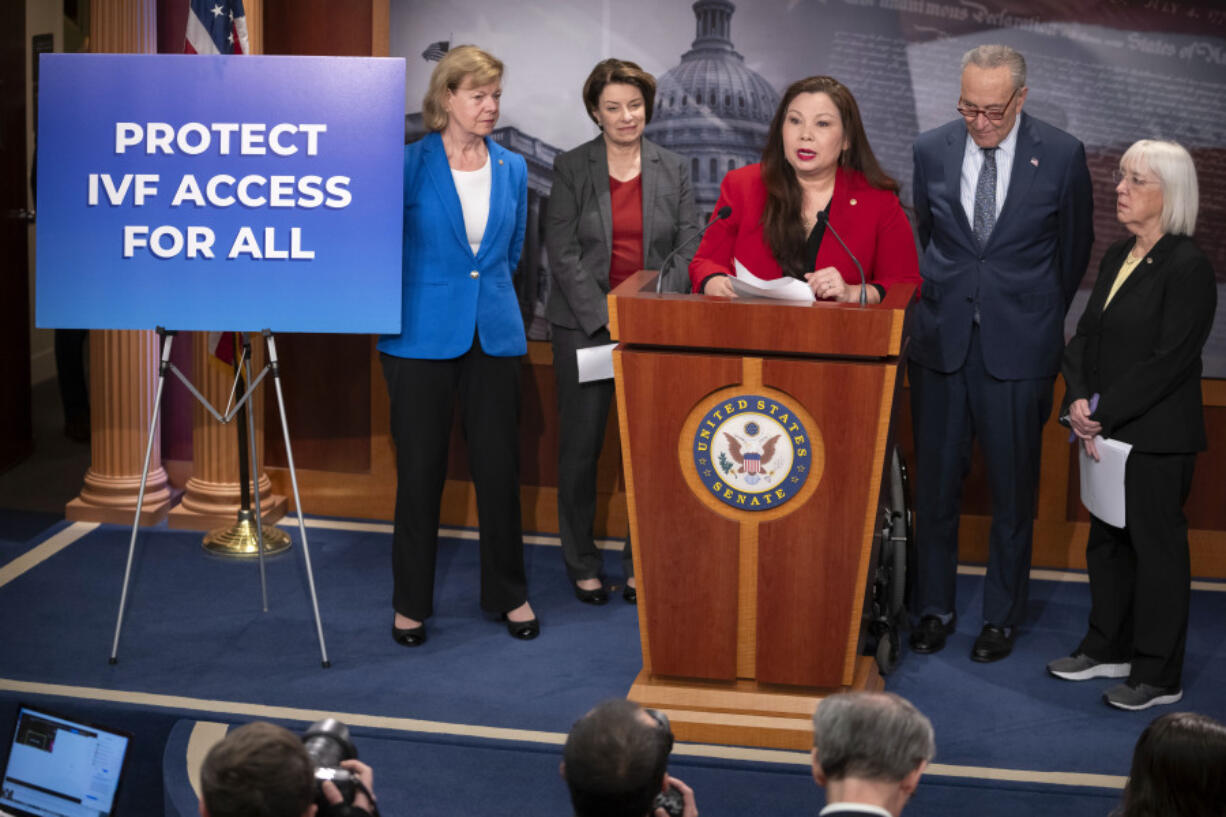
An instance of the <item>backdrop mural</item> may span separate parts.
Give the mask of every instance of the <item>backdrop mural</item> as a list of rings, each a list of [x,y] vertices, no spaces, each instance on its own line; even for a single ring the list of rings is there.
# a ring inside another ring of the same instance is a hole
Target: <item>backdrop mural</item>
[[[1112,172],[1125,148],[1139,138],[1176,138],[1192,152],[1200,174],[1201,208],[1196,237],[1218,270],[1219,301],[1226,301],[1226,8],[1219,0],[1103,0],[1097,3],[1053,0],[721,0],[576,0],[563,4],[540,0],[391,0],[391,55],[407,58],[406,111],[418,111],[433,63],[450,44],[476,43],[505,61],[503,113],[495,139],[528,158],[531,214],[520,278],[521,299],[532,338],[545,339],[548,327],[541,314],[549,280],[540,227],[548,202],[553,156],[596,135],[580,99],[581,84],[596,61],[610,55],[633,60],[658,77],[657,103],[648,137],[690,158],[700,208],[711,211],[724,172],[756,160],[780,91],[796,78],[830,73],[851,88],[859,103],[873,148],[886,170],[903,183],[902,202],[910,204],[911,144],[916,134],[955,118],[961,54],[977,44],[1000,41],[1021,50],[1029,64],[1027,111],[1072,133],[1085,143],[1095,184],[1097,248],[1080,297],[1070,312],[1070,331],[1092,284],[1102,250],[1125,233],[1115,220]],[[1205,357],[1207,375],[1226,378],[1226,320],[1220,314]],[[421,136],[420,115],[406,116],[406,142]]]

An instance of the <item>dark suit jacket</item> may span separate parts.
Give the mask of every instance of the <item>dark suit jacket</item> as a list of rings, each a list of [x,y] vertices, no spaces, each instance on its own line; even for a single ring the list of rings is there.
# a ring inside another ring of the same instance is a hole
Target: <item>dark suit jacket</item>
[[[916,249],[911,227],[895,192],[873,188],[860,172],[839,168],[830,205],[829,222],[862,265],[867,281],[879,283],[888,288],[891,283],[906,281],[919,284]],[[731,215],[709,227],[690,268],[690,277],[696,293],[709,276],[720,274],[735,276],[734,258],[760,279],[778,279],[783,273],[766,240],[761,220],[767,201],[767,190],[762,180],[760,162],[727,172],[722,181],[716,211],[726,205],[731,207]],[[835,266],[847,283],[859,283],[859,273],[843,246],[827,232],[820,245],[814,269]]]
[[[1136,267],[1104,311],[1103,305],[1124,259],[1136,242],[1132,237],[1110,246],[1101,264],[1098,277],[1075,334],[1065,352],[1062,371],[1068,387],[1061,416],[1072,401],[1099,393],[1100,399],[1092,418],[1103,424],[1103,436],[1131,443],[1136,450],[1151,453],[1190,453],[1206,448],[1201,389],[1201,352],[1213,325],[1217,292],[1214,272],[1207,258],[1189,236],[1165,235]]]
[[[378,344],[379,351],[403,358],[448,359],[459,357],[472,347],[475,330],[483,350],[493,357],[519,356],[526,352],[526,338],[518,300],[512,279],[524,242],[527,217],[526,163],[523,157],[486,138],[492,174],[489,216],[479,251],[474,255],[468,240],[461,206],[440,135],[435,132],[404,148],[404,205],[402,334],[382,336]]]
[[[548,321],[569,328],[581,328],[590,336],[608,323],[607,304],[612,240],[612,217],[607,154],[603,135],[555,158],[553,184],[547,209],[545,239],[553,285],[545,308]],[[668,254],[702,229],[691,186],[688,160],[643,138],[641,152],[644,269],[658,269]],[[672,261],[663,287],[669,291],[689,291],[685,273],[694,249],[691,245]]]
[[[914,146],[914,190],[915,212],[922,251],[920,269],[923,280],[920,301],[912,315],[910,358],[939,373],[958,370],[966,359],[976,303],[980,312],[980,337],[986,369],[1000,379],[1028,379],[1054,376],[1059,369],[1064,340],[1063,318],[1088,264],[1093,239],[1091,183],[1082,144],[1072,136],[1022,112],[1016,126],[1019,130],[1007,197],[986,248],[980,249],[960,200],[961,169],[968,134],[964,121],[958,120],[918,136]]]

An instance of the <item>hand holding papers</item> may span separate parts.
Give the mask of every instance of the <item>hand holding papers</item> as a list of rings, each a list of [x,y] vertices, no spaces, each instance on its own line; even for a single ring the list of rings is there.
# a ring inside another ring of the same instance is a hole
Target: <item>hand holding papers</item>
[[[787,277],[771,280],[762,279],[754,275],[738,260],[734,259],[735,277],[731,281],[734,291],[740,296],[750,296],[800,302],[812,303],[816,300],[814,294],[805,283],[795,278]]]
[[[1124,483],[1126,462],[1132,445],[1118,441],[1097,436],[1092,440],[1100,457],[1097,461],[1087,452],[1084,445],[1080,446],[1080,491],[1083,504],[1093,515],[1110,525],[1121,528],[1125,526],[1126,516]]]

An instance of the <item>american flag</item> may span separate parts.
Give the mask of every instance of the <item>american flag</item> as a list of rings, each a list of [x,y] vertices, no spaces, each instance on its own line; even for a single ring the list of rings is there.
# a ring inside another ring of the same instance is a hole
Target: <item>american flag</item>
[[[184,48],[185,53],[208,54],[245,54],[249,52],[248,36],[245,12],[241,0],[190,0]],[[209,332],[208,337],[208,346],[213,357],[232,366],[235,359],[235,335],[230,332]]]
[[[189,11],[184,49],[185,53],[210,54],[249,54],[247,25],[242,0],[189,0]]]

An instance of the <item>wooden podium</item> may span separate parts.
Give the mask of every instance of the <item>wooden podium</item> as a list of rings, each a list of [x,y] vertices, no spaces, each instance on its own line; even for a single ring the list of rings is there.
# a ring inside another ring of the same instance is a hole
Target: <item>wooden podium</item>
[[[915,287],[895,284],[881,305],[810,304],[655,293],[656,272],[641,270],[609,294],[610,332],[619,343],[613,355],[638,597],[643,668],[628,694],[632,700],[666,711],[679,740],[794,749],[811,749],[811,715],[820,697],[842,690],[883,688],[874,660],[860,655],[867,588],[880,536],[882,479],[888,462],[894,401],[901,385],[900,365],[904,318]]]

